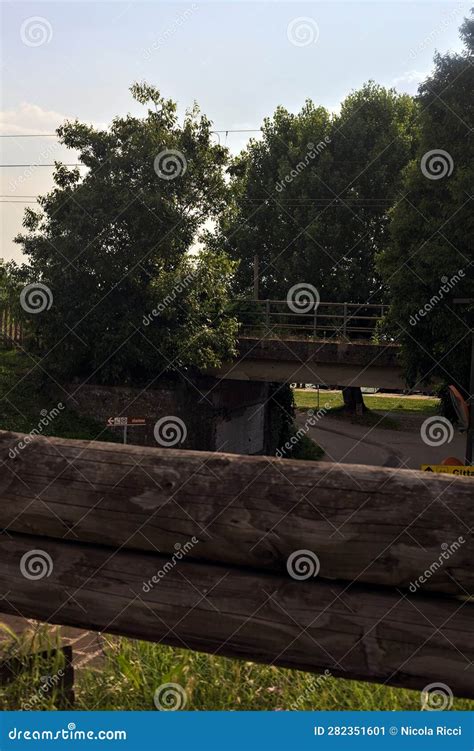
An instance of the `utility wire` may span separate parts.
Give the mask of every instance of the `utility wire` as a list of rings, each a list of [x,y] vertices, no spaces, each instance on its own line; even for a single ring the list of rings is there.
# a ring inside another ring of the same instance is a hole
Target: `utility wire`
[[[0,134],[0,138],[18,138],[41,137],[57,137],[57,133],[36,133],[34,134]],[[213,130],[210,132],[217,133],[232,133],[255,132],[260,132],[260,128],[256,129],[231,129]]]
[[[55,162],[50,164],[0,164],[0,167],[5,168],[12,167],[12,168],[35,167],[54,167],[56,166]],[[67,164],[61,163],[61,166],[72,167],[85,167],[86,165],[79,163],[69,163]]]
[[[40,137],[57,137],[56,133],[41,134],[37,133],[35,134],[0,134],[0,137],[5,138],[19,138]]]

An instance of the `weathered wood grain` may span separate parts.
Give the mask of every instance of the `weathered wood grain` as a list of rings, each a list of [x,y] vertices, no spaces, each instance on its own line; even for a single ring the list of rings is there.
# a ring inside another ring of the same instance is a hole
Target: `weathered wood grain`
[[[307,548],[320,559],[320,577],[409,588],[410,583],[418,582],[420,589],[465,595],[474,591],[473,570],[474,480],[408,470],[294,461],[213,453],[160,449],[39,437],[23,449],[18,449],[22,435],[0,432],[0,528],[11,531],[171,554],[195,537],[188,555],[193,558],[283,572],[290,553]],[[429,569],[424,583],[418,580]]]
[[[0,593],[5,594],[1,609],[45,621],[99,630],[225,656],[316,672],[327,670],[333,675],[419,689],[434,681],[446,683],[456,695],[474,697],[474,644],[472,637],[474,604],[424,595],[410,598],[393,590],[372,587],[365,589],[357,585],[343,585],[317,580],[299,582],[270,572],[256,572],[182,560],[168,567],[157,585],[150,588],[145,584],[172,559],[153,554],[127,551],[114,552],[110,549],[43,539],[40,547],[52,563],[42,578],[30,580],[22,575],[20,565],[25,552],[38,548],[38,537],[2,534],[0,538]]]

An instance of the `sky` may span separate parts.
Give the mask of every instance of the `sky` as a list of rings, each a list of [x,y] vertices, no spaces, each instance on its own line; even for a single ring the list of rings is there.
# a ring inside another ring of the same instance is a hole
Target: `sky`
[[[75,163],[77,157],[49,137],[20,137],[30,134],[51,134],[65,119],[76,119],[103,127],[117,114],[140,114],[141,108],[131,98],[129,87],[136,80],[155,84],[164,96],[176,100],[181,114],[196,101],[218,130],[258,131],[265,116],[270,116],[279,104],[296,113],[308,97],[336,113],[343,97],[369,80],[413,94],[431,69],[434,51],[461,50],[458,29],[473,2],[420,2],[266,2],[236,1],[204,2],[188,0],[181,2],[97,2],[93,1],[33,2],[3,0],[1,7],[2,48],[0,129],[1,165],[1,258],[21,260],[21,249],[11,241],[20,230],[24,208],[52,186],[52,168],[4,165],[50,164],[56,160]],[[236,154],[245,144],[252,132],[220,133],[216,136]]]

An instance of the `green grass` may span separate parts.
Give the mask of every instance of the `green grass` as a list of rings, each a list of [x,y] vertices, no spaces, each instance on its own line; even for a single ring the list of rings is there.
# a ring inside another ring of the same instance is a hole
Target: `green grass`
[[[364,401],[368,409],[383,412],[393,412],[399,414],[407,413],[423,415],[430,415],[437,414],[440,404],[440,400],[436,398],[426,398],[422,399],[412,398],[408,398],[401,396],[370,396],[364,395]],[[297,409],[317,409],[317,404],[318,396],[316,391],[312,391],[300,389],[294,389],[294,394],[295,404]],[[328,405],[330,409],[335,408],[339,408],[343,406],[342,392],[329,392],[322,389],[319,393],[319,398],[320,406]]]
[[[54,435],[60,437],[93,440],[99,437],[104,441],[118,441],[118,437],[110,430],[104,429],[104,425],[92,419],[78,414],[72,409],[65,407],[44,427],[40,422],[43,416],[58,406],[59,401],[64,404],[65,394],[59,388],[44,372],[36,360],[15,350],[0,350],[0,429],[24,433],[41,428],[42,435]]]
[[[155,710],[154,695],[159,686],[165,683],[175,683],[182,687],[187,702],[181,708],[192,710],[286,710],[292,709],[311,710],[420,710],[420,692],[335,678],[257,664],[247,661],[233,660],[159,645],[106,635],[104,662],[95,669],[83,669],[76,672],[74,708],[80,710]],[[7,686],[0,687],[0,709],[13,709],[30,702],[33,695],[41,700],[35,700],[35,708],[49,709],[54,707],[58,696],[47,698],[38,693],[41,675],[53,674],[58,664],[47,666],[42,659],[39,664]],[[468,710],[474,708],[474,702],[455,698],[453,709]],[[43,644],[36,638],[36,649],[47,648],[47,634],[43,630]],[[14,647],[21,650],[21,642]]]
[[[291,455],[291,459],[302,460],[308,460],[317,461],[322,459],[324,455],[324,450],[311,439],[307,435],[303,435],[294,446]]]

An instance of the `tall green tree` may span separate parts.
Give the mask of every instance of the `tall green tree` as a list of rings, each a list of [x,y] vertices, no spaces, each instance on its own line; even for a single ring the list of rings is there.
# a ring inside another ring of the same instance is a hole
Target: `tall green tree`
[[[25,314],[47,356],[47,366],[61,376],[93,376],[97,380],[114,383],[142,380],[174,367],[188,368],[215,365],[232,354],[236,324],[224,313],[232,264],[224,255],[207,253],[204,258],[188,259],[203,222],[217,216],[227,200],[224,173],[227,151],[212,141],[210,121],[194,106],[179,123],[174,102],[163,98],[155,87],[136,83],[131,89],[134,99],[147,108],[144,117],[116,117],[107,130],[99,130],[79,122],[67,122],[57,130],[62,143],[75,150],[87,171],[56,164],[54,190],[39,199],[39,211],[27,210],[24,221],[25,232],[16,238],[29,260],[22,268],[24,283],[43,286],[44,303],[35,306],[26,299]]]
[[[388,237],[389,213],[400,190],[403,168],[414,155],[417,142],[417,108],[411,96],[369,82],[359,90],[347,96],[342,104],[340,114],[333,119],[331,145],[334,158],[330,182],[331,188],[340,199],[330,207],[331,226],[335,228],[332,249],[337,261],[337,300],[344,299],[350,302],[384,302],[387,294],[375,265],[375,257],[385,245]]]
[[[474,17],[470,16],[460,29],[465,51],[461,53],[437,54],[434,60],[434,71],[419,88],[421,135],[416,158],[407,166],[402,193],[392,215],[390,244],[379,258],[379,268],[390,291],[392,322],[402,344],[407,378],[411,384],[436,378],[457,385],[467,394],[470,356],[470,328],[473,324],[474,306],[458,306],[453,304],[454,298],[474,298],[473,248],[472,241],[474,230],[472,191],[474,183],[474,146],[472,137],[474,122]]]
[[[290,287],[299,282],[308,282],[317,287],[323,300],[360,302],[379,301],[383,294],[379,277],[374,266],[374,256],[383,246],[387,230],[389,209],[400,186],[401,170],[413,155],[416,130],[416,108],[411,98],[368,82],[362,89],[345,98],[339,116],[332,116],[324,109],[308,101],[296,116],[279,106],[273,117],[264,121],[261,139],[252,141],[231,166],[233,201],[221,220],[217,240],[240,264],[237,276],[237,290],[241,293],[251,292],[253,256],[258,255],[260,270],[260,297],[284,299]]]

